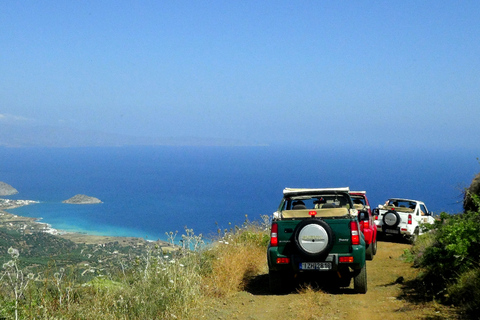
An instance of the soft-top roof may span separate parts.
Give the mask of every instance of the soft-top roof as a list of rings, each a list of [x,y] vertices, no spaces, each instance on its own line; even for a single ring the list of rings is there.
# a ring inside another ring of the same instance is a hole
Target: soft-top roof
[[[350,194],[366,194],[366,191],[350,191]]]
[[[285,188],[283,191],[284,196],[304,195],[315,194],[328,194],[345,193],[349,193],[349,187],[344,187],[342,188],[310,188],[312,189],[306,188]]]
[[[401,201],[405,201],[414,202],[423,203],[423,201],[409,199],[401,198],[389,198],[388,201],[395,200]]]

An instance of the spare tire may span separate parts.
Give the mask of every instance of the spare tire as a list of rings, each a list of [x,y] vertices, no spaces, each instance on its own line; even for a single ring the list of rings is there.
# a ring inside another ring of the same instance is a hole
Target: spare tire
[[[322,220],[318,219],[308,219],[300,222],[297,226],[294,233],[294,237],[296,245],[300,252],[305,255],[311,257],[319,257],[328,254],[332,248],[334,243],[334,234],[330,226]]]
[[[401,219],[399,215],[396,211],[392,210],[391,210],[384,214],[383,219],[383,223],[386,227],[390,228],[394,228],[398,226],[398,225],[401,221]]]

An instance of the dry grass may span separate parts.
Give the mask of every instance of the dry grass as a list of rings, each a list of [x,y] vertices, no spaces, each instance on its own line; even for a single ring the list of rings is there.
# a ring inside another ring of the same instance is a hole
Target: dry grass
[[[213,255],[211,265],[211,274],[204,276],[204,282],[210,294],[217,297],[226,296],[244,290],[249,281],[252,277],[266,272],[266,259],[265,248],[242,243],[230,243],[226,244],[218,243],[212,250]]]
[[[298,310],[298,320],[313,320],[322,319],[326,312],[325,311],[328,306],[329,301],[324,293],[320,291],[314,289],[310,286],[306,286],[301,288],[298,292],[301,300],[297,302],[296,307]]]

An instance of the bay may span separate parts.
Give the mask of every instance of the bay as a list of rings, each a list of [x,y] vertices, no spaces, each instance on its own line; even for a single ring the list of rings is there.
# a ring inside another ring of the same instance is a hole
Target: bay
[[[23,216],[36,217],[60,230],[119,236],[135,236],[153,240],[166,239],[166,232],[182,231],[187,227],[206,236],[214,236],[218,231],[242,225],[247,215],[250,220],[259,219],[261,215],[270,215],[276,210],[285,187],[349,187],[353,190],[366,190],[372,206],[382,203],[389,197],[401,197],[425,201],[429,209],[437,213],[442,211],[453,213],[461,211],[462,189],[467,187],[480,168],[476,150],[392,150],[351,148],[278,146],[260,147],[177,147],[158,146],[152,147],[54,148],[0,148],[0,179],[16,188],[20,193],[7,198],[36,200],[40,203],[7,211]],[[102,199],[103,203],[95,205],[70,205],[61,202],[77,194],[84,194]]]

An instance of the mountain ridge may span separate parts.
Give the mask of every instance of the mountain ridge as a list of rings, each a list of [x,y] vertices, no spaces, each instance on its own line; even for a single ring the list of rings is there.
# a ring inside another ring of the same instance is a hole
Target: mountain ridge
[[[238,140],[223,138],[189,137],[146,137],[96,131],[81,130],[68,127],[61,127],[42,125],[29,126],[23,125],[14,125],[2,123],[0,127],[0,147],[93,147],[122,146],[195,146],[256,146],[260,145]]]

